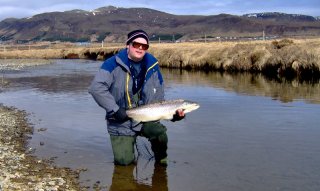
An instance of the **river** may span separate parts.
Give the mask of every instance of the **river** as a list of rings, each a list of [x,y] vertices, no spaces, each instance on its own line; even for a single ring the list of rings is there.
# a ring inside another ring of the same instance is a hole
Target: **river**
[[[260,75],[209,73],[162,69],[166,87],[166,99],[182,98],[198,102],[201,106],[198,110],[188,113],[185,119],[175,123],[166,121],[162,122],[167,126],[169,142],[168,149],[168,167],[154,167],[153,160],[149,161],[143,157],[139,157],[136,165],[125,167],[114,166],[111,146],[104,119],[105,113],[93,100],[87,89],[101,62],[84,60],[53,60],[51,64],[27,68],[17,71],[2,71],[2,77],[10,83],[10,87],[0,90],[0,102],[7,106],[14,106],[29,113],[29,120],[34,126],[34,132],[28,146],[38,158],[51,159],[56,165],[81,170],[80,179],[82,185],[92,188],[97,185],[106,190],[159,190],[210,191],[214,190],[235,191],[271,191],[278,190],[303,191],[320,190],[320,116],[320,85],[303,83],[298,81],[277,81],[269,80]],[[137,143],[148,146],[148,142],[142,138]]]

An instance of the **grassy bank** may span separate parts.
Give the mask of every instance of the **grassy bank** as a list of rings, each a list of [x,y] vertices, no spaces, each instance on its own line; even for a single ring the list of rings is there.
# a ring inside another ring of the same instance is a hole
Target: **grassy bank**
[[[320,39],[293,40],[287,39],[272,41],[229,42],[192,43],[167,43],[159,44],[155,43],[151,44],[150,52],[154,54],[159,60],[161,67],[188,69],[196,69],[208,71],[217,71],[240,72],[248,71],[254,73],[263,73],[269,76],[285,76],[289,78],[297,77],[305,79],[320,77]],[[69,58],[92,59],[104,60],[119,51],[124,45],[100,48],[91,48],[87,47],[71,48],[32,50],[20,50],[4,51],[0,52],[0,58],[44,58],[48,59],[55,58]]]
[[[319,77],[320,59],[320,40],[289,40],[286,39],[278,41],[262,41],[235,43],[231,42],[217,43],[204,43],[200,44],[194,43],[190,43],[166,45],[156,45],[151,51],[160,60],[163,67],[173,68],[198,69],[208,71],[215,70],[219,71],[238,72],[246,71],[256,73],[263,73],[270,76],[279,76],[308,78]]]

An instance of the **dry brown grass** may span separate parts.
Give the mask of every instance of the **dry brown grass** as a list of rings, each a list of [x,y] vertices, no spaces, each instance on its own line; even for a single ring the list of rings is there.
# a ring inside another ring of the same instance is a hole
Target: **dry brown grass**
[[[231,42],[219,42],[201,43],[197,42],[191,43],[152,43],[149,51],[157,57],[162,67],[192,69],[231,71],[244,71],[259,72],[279,74],[283,74],[310,75],[319,74],[320,62],[320,39],[304,39],[300,40],[292,39],[282,39],[284,40],[270,41]],[[54,48],[49,48],[37,50],[20,50],[4,51],[0,52],[0,58],[43,58],[47,59],[62,58],[98,59],[103,60],[111,56],[124,47],[122,44],[102,48],[97,47],[76,47]]]
[[[319,75],[320,61],[320,39],[295,40],[285,39],[284,40],[272,41],[236,42],[238,43],[230,42],[196,43],[166,44],[154,44],[150,50],[159,60],[163,67],[177,67],[189,69],[220,70],[223,71],[240,71],[261,72],[276,75],[295,75],[302,76]]]
[[[226,70],[230,69],[241,70],[246,70],[251,69],[262,70],[267,65],[285,64],[285,66],[290,65],[295,61],[301,62],[305,65],[312,63],[319,66],[318,58],[320,47],[320,39],[315,40],[292,40],[292,43],[284,43],[281,41],[271,41],[239,42],[235,43],[231,42],[195,43],[167,44],[154,44],[150,50],[161,62],[163,66],[185,67],[189,66],[193,68],[202,67],[205,65],[209,65],[213,68],[221,68]]]

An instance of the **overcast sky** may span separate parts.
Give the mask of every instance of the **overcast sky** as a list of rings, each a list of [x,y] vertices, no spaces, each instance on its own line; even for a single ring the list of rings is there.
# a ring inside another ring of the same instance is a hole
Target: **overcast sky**
[[[180,15],[216,15],[222,13],[240,15],[248,13],[267,12],[278,12],[309,15],[314,16],[320,16],[320,0],[119,0],[115,1],[101,0],[0,0],[0,21],[6,18],[11,18],[9,17],[18,18],[29,17],[36,14],[47,12],[72,10],[73,9],[80,9],[89,11],[101,7],[112,5],[112,6],[129,8],[134,7],[142,7],[149,8],[169,13]]]

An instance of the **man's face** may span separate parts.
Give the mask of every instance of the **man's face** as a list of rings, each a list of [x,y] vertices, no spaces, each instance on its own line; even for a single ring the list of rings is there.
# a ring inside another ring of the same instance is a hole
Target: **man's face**
[[[148,47],[147,41],[143,38],[140,37],[135,39],[128,45],[127,44],[128,52],[128,57],[132,60],[137,62],[142,60],[149,46]]]

